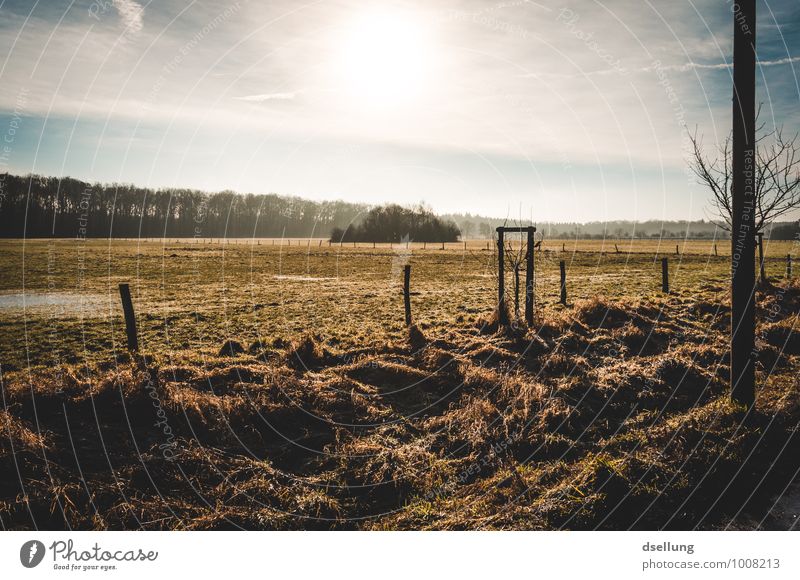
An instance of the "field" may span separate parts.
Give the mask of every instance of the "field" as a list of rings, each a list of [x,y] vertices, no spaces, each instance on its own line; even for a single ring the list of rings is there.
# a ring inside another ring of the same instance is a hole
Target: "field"
[[[4,528],[325,529],[788,528],[798,508],[793,480],[800,465],[800,443],[795,436],[800,416],[799,283],[785,280],[787,253],[799,258],[797,243],[766,242],[768,282],[758,292],[759,403],[755,412],[733,407],[726,398],[730,243],[668,240],[545,241],[536,255],[536,320],[533,328],[496,326],[496,254],[486,243],[336,246],[320,240],[158,241],[0,240],[0,356],[2,375],[0,521]],[[117,286],[130,283],[139,326],[140,355],[128,355]],[[413,329],[404,327],[402,267],[411,263]],[[567,262],[568,304],[559,304],[559,260]],[[671,293],[661,293],[661,257],[669,257]]]

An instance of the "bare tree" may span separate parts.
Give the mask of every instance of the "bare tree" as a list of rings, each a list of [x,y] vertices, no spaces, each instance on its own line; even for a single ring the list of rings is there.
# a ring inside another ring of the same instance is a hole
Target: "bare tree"
[[[797,133],[787,138],[782,127],[765,132],[765,123],[759,123],[757,130],[754,174],[755,196],[754,202],[755,222],[755,234],[762,233],[767,225],[782,216],[800,207],[800,146]],[[732,228],[732,135],[728,136],[718,148],[714,157],[705,154],[701,138],[696,132],[689,135],[693,147],[691,167],[701,183],[709,187],[713,195],[712,200],[713,211],[720,220],[716,225],[729,232]],[[759,106],[757,118],[761,115]]]

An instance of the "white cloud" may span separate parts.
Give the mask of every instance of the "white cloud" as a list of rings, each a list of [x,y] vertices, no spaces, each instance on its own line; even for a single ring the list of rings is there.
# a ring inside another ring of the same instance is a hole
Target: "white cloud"
[[[143,27],[142,19],[144,8],[133,0],[114,0],[114,5],[122,20],[122,23],[126,30],[133,34],[140,32]]]

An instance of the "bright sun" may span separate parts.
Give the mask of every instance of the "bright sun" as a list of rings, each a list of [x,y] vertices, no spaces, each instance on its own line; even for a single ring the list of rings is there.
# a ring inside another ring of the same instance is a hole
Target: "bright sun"
[[[376,107],[393,106],[406,103],[419,97],[425,90],[429,82],[431,49],[429,36],[424,28],[402,13],[374,12],[360,16],[345,28],[337,66],[337,74],[344,86],[347,95],[360,103]]]

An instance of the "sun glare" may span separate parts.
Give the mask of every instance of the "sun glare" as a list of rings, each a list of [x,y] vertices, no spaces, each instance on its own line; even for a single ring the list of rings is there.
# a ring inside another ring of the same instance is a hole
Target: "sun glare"
[[[337,74],[347,96],[359,103],[377,107],[393,106],[409,102],[421,96],[429,84],[431,47],[429,36],[423,26],[402,13],[374,12],[360,16],[345,28],[337,68]]]

